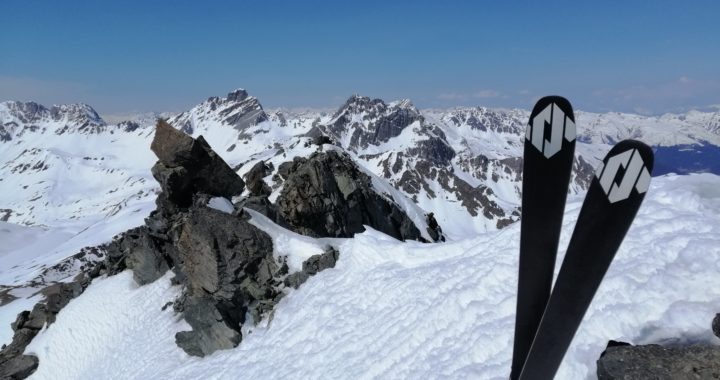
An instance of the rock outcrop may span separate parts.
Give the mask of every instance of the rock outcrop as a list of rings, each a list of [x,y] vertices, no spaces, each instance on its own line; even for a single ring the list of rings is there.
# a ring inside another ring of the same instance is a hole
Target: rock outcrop
[[[693,346],[672,348],[655,345],[634,346],[626,344],[616,345],[607,348],[597,363],[597,375],[599,380],[644,379],[720,379],[720,347],[706,346]]]
[[[720,346],[696,345],[667,347],[655,344],[633,346],[628,343],[611,340],[597,362],[597,375],[599,380],[652,379],[720,379]],[[712,322],[713,333],[720,338],[720,314],[717,314]]]
[[[299,281],[285,281],[288,276],[288,268],[281,259],[274,257],[272,239],[266,233],[249,223],[249,215],[225,200],[228,207],[221,210],[208,206],[214,197],[230,198],[243,192],[244,182],[207,144],[202,137],[194,139],[175,129],[159,120],[155,137],[151,146],[159,159],[153,168],[153,173],[163,189],[156,202],[157,208],[146,220],[146,225],[130,230],[116,238],[107,250],[106,266],[110,275],[128,268],[133,270],[134,278],[140,285],[155,281],[171,268],[175,274],[174,282],[184,287],[183,295],[173,303],[174,310],[182,314],[193,330],[176,333],[176,343],[190,355],[205,356],[217,350],[235,347],[242,339],[241,327],[248,322],[256,323],[272,311],[275,305],[284,295],[284,288],[299,286]],[[265,204],[270,214],[274,209],[267,199],[269,191],[263,180],[272,170],[261,161],[246,176],[252,200],[240,203],[245,206]],[[304,270],[290,276],[307,278],[318,270]],[[324,260],[322,268],[332,267]],[[246,321],[246,316],[250,316],[253,321]]]
[[[273,190],[264,182],[263,178],[271,174],[273,170],[272,164],[268,165],[263,161],[256,163],[245,176],[245,179],[248,190],[252,196],[268,196]]]
[[[445,241],[445,237],[443,234],[442,229],[435,218],[433,213],[431,212],[426,215],[427,231],[430,236],[434,242]]]
[[[201,193],[230,198],[235,195],[241,194],[244,188],[244,182],[210,147],[202,136],[195,139],[175,129],[163,120],[158,120],[156,132],[151,148],[160,160],[152,167],[152,174],[160,184],[167,198],[174,203],[182,207],[187,207],[192,201],[192,194]]]
[[[293,230],[305,235],[317,237],[350,237],[365,230],[363,225],[367,225],[398,239],[405,240],[418,240],[422,238],[419,230],[404,212],[393,202],[381,196],[372,189],[370,177],[361,171],[348,155],[334,151],[315,153],[308,158],[295,158],[290,166],[286,162],[280,166],[279,175],[286,176],[283,189],[277,199],[276,204],[280,215]]]
[[[96,277],[99,272],[94,268],[87,273],[83,272],[72,281],[65,283],[56,283],[47,287],[40,291],[45,297],[43,301],[37,303],[31,311],[23,311],[17,315],[15,322],[11,323],[11,327],[14,332],[12,341],[8,346],[3,346],[0,352],[0,379],[24,379],[31,375],[39,365],[38,358],[32,355],[24,355],[25,348],[42,328],[55,322],[57,314],[74,298],[80,295],[90,283],[91,275]]]

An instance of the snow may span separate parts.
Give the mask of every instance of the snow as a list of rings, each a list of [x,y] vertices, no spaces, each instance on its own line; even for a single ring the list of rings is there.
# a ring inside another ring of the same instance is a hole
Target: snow
[[[212,197],[208,202],[207,206],[209,207],[225,213],[232,214],[235,210],[234,206],[232,202],[226,198],[222,197]]]
[[[517,280],[519,223],[506,228],[442,244],[403,243],[371,229],[351,239],[332,239],[341,252],[336,267],[319,273],[279,302],[272,321],[262,321],[235,349],[220,351],[202,359],[189,357],[174,345],[174,334],[188,327],[169,308],[162,312],[161,307],[178,295],[181,289],[170,285],[170,274],[142,288],[134,284],[130,272],[95,280],[84,294],[69,303],[52,326],[41,332],[25,352],[38,355],[41,364],[32,379],[157,378],[189,379],[382,378],[458,378],[507,379],[510,366]],[[557,379],[594,379],[595,362],[610,338],[637,343],[720,342],[710,331],[710,321],[720,309],[720,288],[714,286],[720,267],[720,177],[709,174],[656,177],[638,216],[598,292],[559,371]],[[278,252],[304,258],[329,242],[289,233],[253,212],[252,222],[272,235]],[[558,268],[582,202],[582,196],[570,196],[565,215]]]

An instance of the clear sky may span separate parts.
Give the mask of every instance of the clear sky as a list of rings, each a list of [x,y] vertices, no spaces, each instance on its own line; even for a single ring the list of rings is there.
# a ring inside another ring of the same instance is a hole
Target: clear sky
[[[266,107],[337,107],[353,93],[389,100],[408,97],[420,108],[476,105],[531,108],[535,99],[546,94],[566,95],[578,109],[590,111],[617,111],[656,114],[697,108],[709,111],[720,104],[720,1],[712,1],[342,1],[78,1],[0,0],[0,100],[33,100],[47,105],[85,101],[104,115],[138,111],[181,111],[211,96],[222,96],[234,88],[245,88]]]

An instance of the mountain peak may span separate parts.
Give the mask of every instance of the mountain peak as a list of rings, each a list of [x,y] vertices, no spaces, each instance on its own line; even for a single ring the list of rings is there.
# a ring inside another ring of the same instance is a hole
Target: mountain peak
[[[229,125],[238,130],[244,130],[269,119],[262,106],[256,97],[250,96],[245,89],[239,88],[228,93],[227,98],[222,98],[215,96],[208,98],[208,100],[170,119],[169,123],[189,134],[193,134],[196,129],[206,124],[219,123]]]
[[[56,134],[62,134],[69,131],[75,131],[93,133],[101,132],[107,124],[90,105],[82,103],[59,105],[54,105],[49,108],[35,102],[7,101],[0,103],[0,125],[6,130],[4,140],[10,140],[12,135],[26,129],[36,130],[39,125],[54,125]]]
[[[227,98],[228,101],[242,101],[248,98],[248,94],[246,90],[241,88],[238,88],[228,93]]]

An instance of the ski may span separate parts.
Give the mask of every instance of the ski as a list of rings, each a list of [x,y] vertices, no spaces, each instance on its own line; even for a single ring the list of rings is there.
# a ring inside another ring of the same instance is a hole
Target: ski
[[[520,256],[517,306],[511,379],[517,379],[524,363],[549,298],[552,284],[555,262],[574,154],[576,133],[575,119],[572,107],[569,101],[560,96],[548,96],[539,100],[534,107],[529,119],[524,146]]]
[[[653,153],[651,148],[639,141],[625,140],[614,146],[597,169],[583,204],[555,285],[520,376],[522,380],[553,379],[570,344],[609,266],[633,221],[649,187],[653,163]]]

